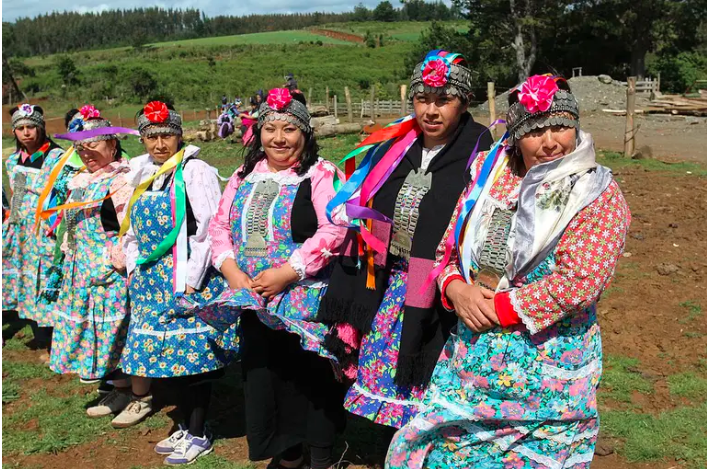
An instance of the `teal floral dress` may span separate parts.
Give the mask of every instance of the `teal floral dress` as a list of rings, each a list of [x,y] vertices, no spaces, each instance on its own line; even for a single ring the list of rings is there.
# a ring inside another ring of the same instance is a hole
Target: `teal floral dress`
[[[9,156],[6,162],[6,169],[13,192],[10,213],[3,225],[3,261],[2,280],[3,310],[17,310],[19,317],[35,321],[42,327],[52,326],[54,306],[50,303],[39,301],[42,290],[47,281],[49,270],[53,262],[55,242],[49,223],[42,223],[37,234],[34,228],[36,210],[40,193],[47,183],[51,170],[65,152],[60,147],[54,147],[32,164],[20,164],[22,158],[28,157],[21,152],[16,152]]]
[[[513,282],[512,296],[496,293],[495,306],[500,319],[504,302],[515,311],[517,321],[477,334],[459,321],[456,333],[450,337],[435,369],[431,384],[424,397],[421,412],[395,435],[387,454],[386,469],[488,468],[492,469],[589,468],[599,428],[596,394],[602,371],[601,337],[595,307],[601,292],[607,287],[623,248],[630,218],[627,205],[616,183],[612,182],[594,202],[575,214],[556,246],[534,270]],[[489,195],[494,210],[516,210],[521,180],[506,169],[491,187]],[[453,279],[462,280],[455,249],[450,262],[438,279],[443,292]],[[441,245],[445,245],[454,228],[461,209],[459,204]],[[471,265],[472,277],[478,280],[479,266]],[[478,170],[485,157],[480,155],[472,168]]]
[[[120,214],[132,193],[132,188],[126,184],[125,174],[129,171],[126,161],[113,163],[93,174],[82,172],[70,181],[68,187],[70,191],[68,202],[100,201],[90,205],[68,210],[64,214],[63,222],[68,226],[61,247],[65,254],[62,267],[63,281],[55,311],[55,321],[51,353],[50,368],[57,373],[75,373],[85,379],[101,378],[114,371],[120,362],[128,327],[126,275],[124,255],[116,230],[106,231],[101,215],[103,203],[102,198],[112,192],[111,200],[116,214]],[[115,229],[119,220],[116,216]]]

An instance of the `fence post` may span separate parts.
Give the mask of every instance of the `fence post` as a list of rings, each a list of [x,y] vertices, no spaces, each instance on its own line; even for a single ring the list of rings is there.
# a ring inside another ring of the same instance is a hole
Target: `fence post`
[[[333,99],[334,117],[337,118],[338,118],[338,102],[337,95],[335,95],[334,94]]]
[[[351,123],[353,122],[353,115],[352,102],[349,87],[344,87],[347,110],[348,118],[348,122]]]
[[[308,95],[307,102],[310,107],[312,104],[312,100],[313,90],[311,87],[308,90]]]
[[[330,87],[326,86],[325,91],[325,105],[327,109],[327,113],[329,110],[329,92],[330,94],[329,88]]]
[[[377,116],[380,114],[381,114],[380,101],[378,98],[375,102],[374,115]]]
[[[660,88],[661,74],[660,72],[657,72],[656,82],[657,80],[657,82],[655,86],[655,91],[656,93],[660,92]]]
[[[626,120],[624,143],[624,156],[630,158],[633,156],[636,145],[635,144],[635,124],[634,119],[635,107],[636,77],[628,77],[627,82],[627,97]]]
[[[118,118],[119,126],[122,127],[123,127],[123,123],[121,115],[121,113],[118,113]]]
[[[496,120],[496,110],[495,101],[496,95],[494,82],[487,82],[487,89],[489,108],[489,125],[493,124]],[[491,135],[494,140],[496,136],[495,127],[491,131]]]
[[[370,100],[370,107],[371,105],[370,112],[371,117],[375,122],[376,117],[374,108],[375,94],[375,85],[371,85]]]
[[[362,97],[361,102],[361,109],[360,118],[363,119],[364,115],[364,101]]]
[[[404,116],[408,114],[407,107],[407,85],[403,84],[401,87],[400,91],[401,97],[401,115]]]

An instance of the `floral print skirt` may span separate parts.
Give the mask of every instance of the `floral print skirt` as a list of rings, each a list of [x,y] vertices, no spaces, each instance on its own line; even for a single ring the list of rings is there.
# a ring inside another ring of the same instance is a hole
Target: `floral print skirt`
[[[228,365],[237,355],[239,341],[236,330],[218,331],[183,307],[172,292],[172,256],[168,254],[152,263],[140,265],[135,269],[129,288],[131,303],[131,320],[121,363],[121,367],[126,374],[154,378],[163,378],[194,375],[216,370]],[[211,270],[206,276],[203,289],[190,297],[195,302],[207,302],[227,288],[223,278]]]
[[[382,425],[400,428],[413,418],[418,411],[424,390],[420,388],[399,388],[394,381],[402,331],[407,279],[407,264],[401,260],[393,266],[387,289],[380,307],[373,321],[371,331],[363,337],[360,348],[357,378],[347,394],[344,406],[348,411]]]
[[[304,350],[316,353],[325,358],[335,360],[334,356],[329,353],[323,345],[325,337],[329,330],[328,326],[314,321],[322,297],[326,291],[325,282],[317,281],[315,285],[297,284],[290,286],[282,292],[269,299],[265,299],[254,291],[249,289],[227,290],[209,304],[195,310],[199,318],[217,329],[233,331],[237,330],[240,316],[244,311],[255,311],[259,320],[264,324],[274,330],[283,330],[299,336],[301,345]]]
[[[388,452],[386,463],[387,469],[496,468],[536,469],[588,468],[592,460],[600,422],[596,408],[596,390],[601,374],[601,340],[593,312],[589,311],[557,324],[556,328],[531,336],[519,326],[509,329],[496,328],[481,334],[474,333],[459,322],[459,334],[453,334],[448,341],[437,365],[420,413],[395,435]]]

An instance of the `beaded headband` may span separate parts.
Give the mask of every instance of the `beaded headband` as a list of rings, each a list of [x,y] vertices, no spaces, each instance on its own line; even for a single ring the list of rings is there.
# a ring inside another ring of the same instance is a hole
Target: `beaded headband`
[[[410,84],[409,99],[417,93],[430,93],[443,94],[460,97],[468,96],[472,91],[472,78],[471,71],[466,67],[460,64],[464,59],[462,55],[439,50],[433,50],[428,53],[424,60],[414,68]]]
[[[290,123],[296,126],[305,133],[310,134],[312,130],[310,123],[311,117],[305,105],[298,101],[292,98],[289,90],[285,88],[275,88],[270,91],[266,99],[261,105],[259,109],[258,126],[259,130],[267,122],[277,120],[282,120]]]
[[[141,137],[157,135],[183,135],[181,115],[175,111],[168,108],[166,104],[159,101],[152,101],[145,106],[142,114],[137,117],[137,126]]]
[[[13,115],[12,113],[11,119],[12,131],[16,130],[18,127],[28,125],[39,127],[43,129],[45,128],[44,116],[37,110],[36,106],[29,104],[21,104]]]
[[[509,107],[506,120],[509,134],[509,142],[512,146],[522,137],[535,129],[554,126],[562,126],[579,130],[579,108],[577,100],[569,90],[559,89],[557,82],[565,83],[563,79],[537,75],[529,77],[518,89],[512,90],[511,95],[517,93],[519,100]]]
[[[85,105],[76,113],[74,118],[70,122],[68,127],[69,133],[77,133],[102,128],[112,127],[111,123],[100,115],[100,111],[91,105]],[[101,134],[74,141],[79,144],[105,140],[116,139],[117,134]]]

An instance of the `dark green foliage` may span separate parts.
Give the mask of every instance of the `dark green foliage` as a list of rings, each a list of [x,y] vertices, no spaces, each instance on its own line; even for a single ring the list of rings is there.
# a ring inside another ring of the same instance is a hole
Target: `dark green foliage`
[[[649,64],[648,69],[653,76],[660,72],[661,80],[661,90],[683,93],[698,79],[707,79],[707,54],[696,52],[682,52],[675,55],[665,55],[656,57],[655,62]]]
[[[80,83],[78,70],[74,62],[70,57],[66,56],[57,56],[55,60],[56,69],[60,78],[64,85],[74,85]]]
[[[392,22],[396,20],[398,15],[393,6],[389,1],[385,0],[378,4],[378,5],[373,11],[373,19],[376,21],[388,22]]]

